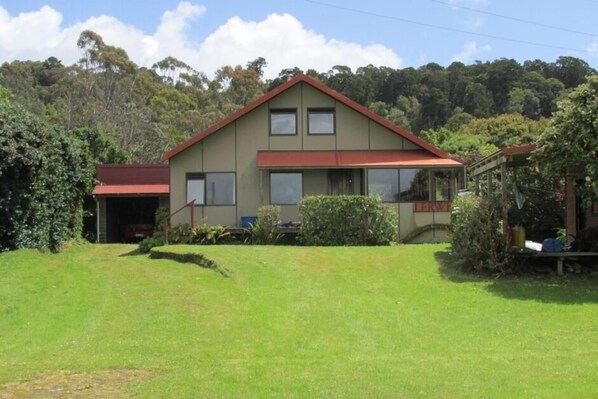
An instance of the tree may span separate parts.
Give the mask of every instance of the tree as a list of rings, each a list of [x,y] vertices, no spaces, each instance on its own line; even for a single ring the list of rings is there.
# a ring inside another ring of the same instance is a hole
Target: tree
[[[0,87],[0,104],[8,104],[10,96],[10,91],[2,86],[1,84]],[[2,80],[2,76],[0,73],[0,81]]]
[[[225,116],[243,107],[263,94],[264,87],[260,79],[259,73],[253,68],[244,68],[238,65],[236,67],[224,66],[217,71],[214,79],[210,84],[209,88],[214,96],[219,98],[220,102],[220,106]]]
[[[560,56],[555,63],[554,73],[556,78],[563,82],[566,88],[573,88],[585,82],[586,78],[596,73],[596,70],[590,67],[586,61],[573,57],[565,56]]]
[[[171,85],[176,85],[179,78],[182,73],[192,74],[196,72],[194,69],[184,62],[175,58],[170,55],[162,60],[152,65],[152,69],[159,71],[165,82]]]
[[[95,128],[77,128],[72,131],[72,134],[78,139],[86,145],[88,153],[89,161],[92,165],[101,164],[116,164],[125,163],[127,159],[127,154],[112,138]]]
[[[474,119],[473,116],[459,108],[458,108],[453,111],[453,115],[449,118],[444,126],[447,129],[453,131],[457,131],[463,126],[469,123]]]
[[[493,108],[493,100],[491,94],[484,85],[475,82],[471,82],[466,85],[463,102],[463,107],[466,112],[476,117],[486,117],[490,115]]]
[[[547,120],[543,120],[537,121],[529,119],[519,114],[505,114],[498,116],[473,120],[459,129],[459,133],[474,135],[485,136],[488,143],[494,145],[499,148],[535,142],[542,132],[547,124]]]
[[[248,62],[247,67],[247,69],[251,69],[255,71],[259,76],[261,79],[262,75],[263,77],[264,69],[267,65],[265,58],[261,57],[259,57],[254,60],[250,62]]]
[[[532,119],[538,119],[540,115],[540,101],[531,89],[524,89],[516,87],[512,89],[509,95],[509,99],[506,110],[510,113],[518,113]]]
[[[559,102],[557,111],[548,128],[539,138],[537,148],[533,155],[533,159],[540,164],[548,177],[562,179],[569,170],[577,168],[585,183],[575,187],[584,205],[589,207],[597,196],[596,191],[598,177],[598,74],[588,78],[588,83],[580,85],[565,99]]]

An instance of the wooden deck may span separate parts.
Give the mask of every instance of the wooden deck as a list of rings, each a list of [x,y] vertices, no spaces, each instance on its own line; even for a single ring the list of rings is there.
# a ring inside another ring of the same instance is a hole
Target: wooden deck
[[[277,226],[272,230],[276,233],[285,234],[298,234],[300,231],[300,227],[285,227]],[[239,227],[228,227],[229,232],[232,234],[238,234],[240,235],[245,234],[249,234],[251,229]]]
[[[565,259],[576,260],[580,258],[589,258],[591,257],[598,258],[598,252],[539,252],[536,251],[532,252],[513,252],[513,255],[520,257],[537,258],[543,258],[556,259],[557,263],[557,271],[558,275],[563,275],[563,263]]]

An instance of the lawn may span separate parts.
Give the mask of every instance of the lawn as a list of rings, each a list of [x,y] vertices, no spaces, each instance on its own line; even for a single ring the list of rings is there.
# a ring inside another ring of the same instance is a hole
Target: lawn
[[[595,397],[598,391],[598,279],[586,277],[489,278],[461,275],[454,270],[445,245],[410,245],[370,248],[320,248],[252,246],[168,247],[174,251],[201,251],[228,271],[229,277],[203,267],[166,260],[155,260],[134,253],[134,245],[80,245],[59,254],[46,254],[31,249],[0,254],[0,398],[16,396],[61,397],[171,397],[260,398],[264,397],[521,398]]]

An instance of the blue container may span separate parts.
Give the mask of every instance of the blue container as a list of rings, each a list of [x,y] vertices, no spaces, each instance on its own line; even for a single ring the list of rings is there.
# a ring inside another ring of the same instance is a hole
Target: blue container
[[[241,227],[244,228],[251,228],[255,223],[257,219],[257,217],[255,216],[242,216],[241,219]]]

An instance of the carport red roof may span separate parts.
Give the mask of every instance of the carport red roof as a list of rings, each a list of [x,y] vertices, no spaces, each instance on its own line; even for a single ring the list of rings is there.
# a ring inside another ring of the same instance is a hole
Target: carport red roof
[[[442,166],[447,167],[462,166],[461,162],[448,158],[442,158],[423,150],[411,150],[407,151],[259,151],[257,160],[258,168],[266,169],[279,168],[310,168],[359,167],[419,167],[432,166],[437,167]]]
[[[99,183],[93,190],[93,195],[136,195],[140,196],[159,195],[169,195],[169,169],[167,164],[107,164],[96,166],[96,176]]]

